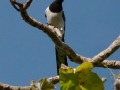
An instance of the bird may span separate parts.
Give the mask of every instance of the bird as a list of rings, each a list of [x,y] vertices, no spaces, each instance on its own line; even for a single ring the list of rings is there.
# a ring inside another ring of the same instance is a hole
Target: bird
[[[62,4],[64,1],[65,0],[55,0],[46,8],[45,12],[45,16],[47,20],[47,24],[54,26],[54,27],[59,29],[62,34],[62,36],[61,40],[64,42],[65,42],[64,38],[65,32],[65,22],[66,20],[63,9]],[[67,66],[68,66],[67,58],[65,54],[59,47],[55,46],[56,56],[57,70],[57,75],[59,75],[59,69],[61,66],[61,64],[63,64]]]

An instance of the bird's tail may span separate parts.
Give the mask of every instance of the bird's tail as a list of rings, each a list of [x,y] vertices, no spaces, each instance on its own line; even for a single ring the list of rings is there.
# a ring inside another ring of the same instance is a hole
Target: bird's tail
[[[56,52],[56,57],[57,69],[57,73],[59,76],[59,69],[61,66],[61,64],[64,64],[68,66],[67,59],[66,55],[65,54],[60,48],[56,46],[55,48]],[[64,41],[64,40],[63,39],[63,41]]]

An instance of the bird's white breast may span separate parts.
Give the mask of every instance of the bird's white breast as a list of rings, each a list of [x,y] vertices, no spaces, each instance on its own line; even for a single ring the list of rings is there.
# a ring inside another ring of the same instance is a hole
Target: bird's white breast
[[[49,8],[48,6],[45,12],[45,13],[47,17],[47,23],[52,25],[61,30],[62,32],[63,34],[64,32],[64,21],[62,15],[62,11],[58,13],[54,13],[49,10]]]

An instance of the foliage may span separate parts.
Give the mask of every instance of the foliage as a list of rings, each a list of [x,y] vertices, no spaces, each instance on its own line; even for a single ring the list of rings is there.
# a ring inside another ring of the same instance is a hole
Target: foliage
[[[59,71],[60,75],[60,84],[61,90],[104,90],[104,86],[103,83],[97,74],[91,71],[93,68],[93,64],[89,62],[85,62],[83,63],[75,69],[73,68],[67,67],[64,65],[62,65]]]
[[[35,84],[34,80],[31,80],[31,82],[32,90],[52,90],[56,87],[45,78],[42,79],[38,81],[40,82],[36,83]]]

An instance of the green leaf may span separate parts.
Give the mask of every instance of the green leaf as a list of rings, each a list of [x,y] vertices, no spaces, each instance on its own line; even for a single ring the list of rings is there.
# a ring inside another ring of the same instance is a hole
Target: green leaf
[[[91,71],[93,67],[93,64],[89,62],[85,62],[83,63],[74,70],[73,68],[62,66],[59,71],[60,77],[60,86],[61,90],[104,90],[104,88],[103,83],[99,77],[96,73],[92,72]]]
[[[78,81],[76,80],[78,77],[78,75],[75,75],[74,70],[71,68],[66,69],[64,70],[65,69],[60,69],[60,74],[59,72],[60,78],[60,84],[61,90],[80,90],[78,89],[77,89],[76,85],[78,85]]]
[[[104,86],[103,83],[97,74],[93,72],[90,72],[85,75],[87,76],[84,76],[80,77],[79,82],[79,84],[82,89],[83,90],[104,90]]]

